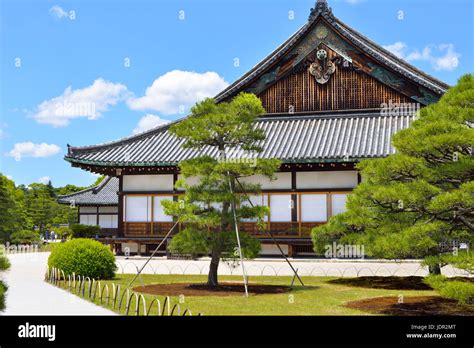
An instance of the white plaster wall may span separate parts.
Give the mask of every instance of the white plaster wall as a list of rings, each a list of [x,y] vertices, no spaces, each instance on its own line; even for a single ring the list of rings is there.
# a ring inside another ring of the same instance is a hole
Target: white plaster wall
[[[116,206],[112,206],[108,207],[99,207],[99,213],[118,213],[118,207]]]
[[[296,181],[297,189],[310,189],[339,188],[353,188],[357,186],[357,171],[315,171],[311,172],[297,172],[296,177]]]
[[[164,174],[162,175],[123,175],[123,191],[173,191],[173,174]]]
[[[261,244],[261,251],[260,255],[281,255],[281,253],[276,245],[272,244]],[[288,254],[288,245],[280,244],[281,249],[282,249],[285,254]]]
[[[178,180],[185,179],[186,184],[192,186],[197,185],[199,182],[199,178],[198,176],[194,176],[186,178],[181,174],[178,174]]]
[[[276,179],[277,180],[271,181],[263,175],[256,175],[240,179],[239,181],[254,184],[261,184],[261,189],[291,189],[291,174],[292,173],[288,172],[275,173]]]
[[[97,207],[93,206],[91,207],[79,207],[79,212],[82,213],[96,213],[97,211]]]

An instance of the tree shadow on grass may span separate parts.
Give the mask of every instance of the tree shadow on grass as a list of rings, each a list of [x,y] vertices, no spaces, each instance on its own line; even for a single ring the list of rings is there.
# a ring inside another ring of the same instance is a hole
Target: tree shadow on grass
[[[402,316],[437,316],[441,315],[464,316],[474,316],[474,305],[462,305],[453,300],[435,296],[419,296],[398,298],[400,297],[391,296],[389,297],[378,297],[352,301],[345,304],[346,307],[367,312],[374,314]]]
[[[328,283],[333,284],[375,289],[396,290],[432,290],[432,288],[423,282],[423,277],[412,276],[406,277],[393,277],[371,276],[361,276],[363,277],[351,278],[340,278],[328,281]]]

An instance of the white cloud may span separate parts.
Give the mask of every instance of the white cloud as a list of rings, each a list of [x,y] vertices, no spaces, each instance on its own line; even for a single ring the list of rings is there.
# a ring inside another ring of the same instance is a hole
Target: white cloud
[[[459,59],[461,55],[455,51],[453,44],[441,44],[437,45],[431,44],[426,46],[421,50],[415,49],[408,52],[408,46],[402,42],[396,42],[393,44],[384,46],[384,48],[390,51],[398,57],[410,62],[417,61],[425,61],[430,63],[435,70],[442,70],[453,71],[459,64]]]
[[[71,86],[67,87],[62,95],[45,101],[38,105],[37,110],[32,116],[38,123],[49,124],[55,127],[61,127],[69,125],[71,119],[85,117],[91,120],[99,118],[103,112],[107,111],[109,107],[116,104],[120,101],[126,99],[130,94],[125,86],[119,83],[112,83],[100,78],[93,82],[90,86],[80,89],[72,90]]]
[[[170,122],[170,121],[151,114],[147,114],[140,119],[136,127],[134,128],[133,133],[134,134],[140,133],[145,131],[165,124]]]
[[[187,71],[173,70],[157,78],[150,87],[147,88],[144,97],[132,98],[128,100],[129,107],[134,110],[154,110],[167,115],[183,112],[197,102],[209,97],[213,96],[228,86],[227,82],[215,72],[196,73]]]
[[[404,57],[404,53],[407,47],[407,45],[403,42],[395,42],[394,44],[382,46],[386,49],[395,55],[400,58],[402,58]]]
[[[11,175],[6,175],[6,178],[10,180],[13,180],[13,176]]]
[[[23,142],[21,143],[16,143],[11,151],[7,155],[16,159],[14,160],[20,161],[22,158],[27,157],[42,158],[51,156],[56,154],[61,151],[60,147],[54,144],[40,143],[42,144],[35,144],[31,142]]]
[[[37,182],[42,184],[46,184],[50,181],[50,177],[48,176],[43,176],[39,178],[38,177]]]
[[[59,19],[61,19],[65,17],[68,17],[68,13],[61,7],[57,5],[52,6],[49,11],[50,15],[51,15]]]
[[[4,139],[5,137],[6,139],[7,134],[5,130],[8,126],[6,123],[2,123],[1,125],[0,123],[0,140]]]

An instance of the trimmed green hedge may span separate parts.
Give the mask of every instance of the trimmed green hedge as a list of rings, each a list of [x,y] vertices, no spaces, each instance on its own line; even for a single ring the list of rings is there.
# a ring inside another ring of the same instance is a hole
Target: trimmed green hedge
[[[72,238],[92,238],[99,234],[100,230],[100,226],[96,225],[92,225],[72,224],[70,228],[72,232]]]
[[[74,273],[78,275],[99,279],[109,279],[113,278],[116,270],[115,257],[112,252],[108,247],[97,241],[89,239],[78,238],[56,245],[52,251],[48,259],[48,266],[57,268],[65,272],[66,275]]]

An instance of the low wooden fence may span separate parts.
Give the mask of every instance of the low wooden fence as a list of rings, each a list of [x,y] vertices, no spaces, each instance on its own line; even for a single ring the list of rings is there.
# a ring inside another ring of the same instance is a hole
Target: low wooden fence
[[[158,316],[192,316],[191,310],[187,308],[181,308],[180,303],[171,304],[171,298],[167,296],[161,299],[154,297],[147,306],[146,299],[144,295],[135,292],[127,288],[122,291],[121,285],[113,283],[109,284],[103,282],[103,281],[92,278],[74,274],[75,273],[66,275],[62,270],[55,268],[49,268],[45,274],[45,280],[51,284],[67,290],[81,297],[89,300],[95,303],[97,301],[100,305],[104,305],[108,308],[119,314],[126,315],[149,316],[153,308],[156,307]],[[131,314],[131,309],[133,300],[135,303],[135,307]],[[198,312],[198,316],[203,315]]]

